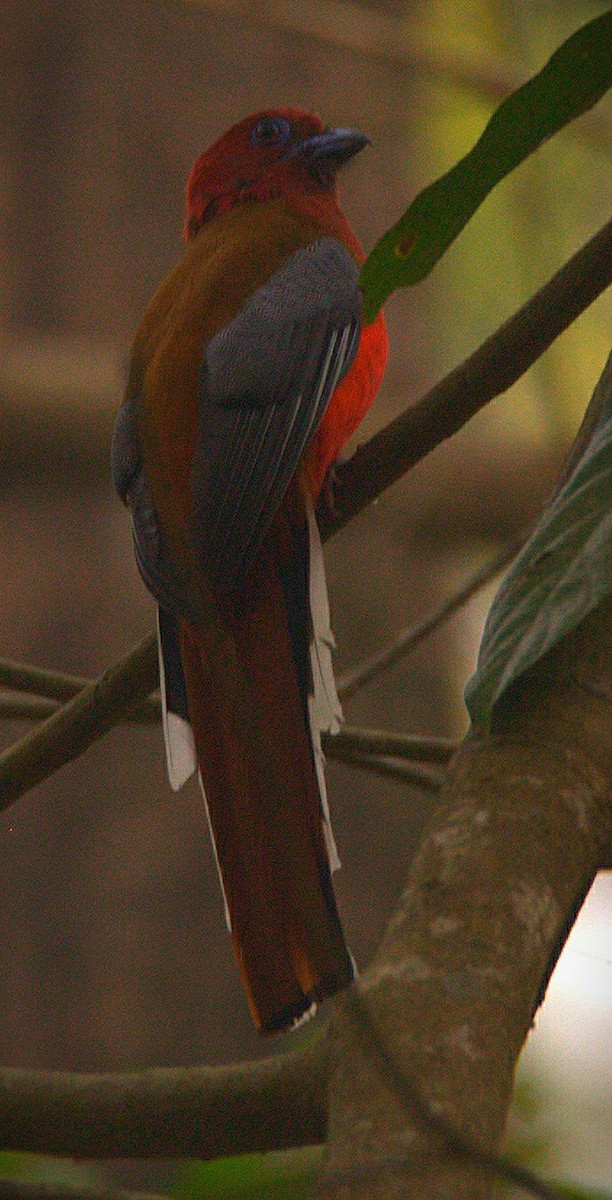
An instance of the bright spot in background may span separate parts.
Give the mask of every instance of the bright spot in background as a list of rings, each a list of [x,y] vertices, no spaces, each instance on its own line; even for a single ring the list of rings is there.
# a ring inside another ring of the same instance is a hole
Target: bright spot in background
[[[612,873],[602,873],[597,877],[578,917],[553,974],[546,996],[520,1061],[519,1073],[522,1078],[541,1080],[550,1099],[541,1118],[545,1133],[550,1135],[551,1160],[555,1161],[555,1173],[561,1173],[567,1178],[609,1188],[612,1184],[612,940],[610,936],[612,921]]]
[[[565,1060],[562,1069],[580,1078],[586,1074],[588,1084],[600,1079],[611,1081],[612,1055],[612,947],[610,933],[612,914],[612,874],[599,873],[576,921],[550,982],[545,1001],[537,1016],[535,1029],[530,1038],[530,1052],[550,1060],[551,1071],[561,1066],[561,1057]]]

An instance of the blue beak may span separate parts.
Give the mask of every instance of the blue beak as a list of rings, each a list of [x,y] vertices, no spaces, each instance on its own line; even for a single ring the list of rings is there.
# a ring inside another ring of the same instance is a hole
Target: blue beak
[[[358,130],[347,128],[335,128],[310,136],[292,147],[286,157],[291,158],[303,156],[309,168],[313,170],[313,174],[319,174],[321,170],[333,173],[343,164],[370,143],[370,139]]]

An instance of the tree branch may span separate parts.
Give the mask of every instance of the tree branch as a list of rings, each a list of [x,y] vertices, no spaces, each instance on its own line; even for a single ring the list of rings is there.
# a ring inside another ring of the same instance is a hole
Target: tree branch
[[[83,689],[90,686],[92,681],[86,677],[55,671],[51,669],[6,659],[0,659],[0,687],[20,692],[29,692],[39,696],[64,702],[70,699]]]
[[[338,734],[322,734],[326,752],[332,758],[335,749],[340,760],[344,751],[354,750],[361,753],[399,758],[404,760],[439,764],[448,762],[457,748],[457,744],[448,739],[427,735],[407,734],[389,730],[377,730],[344,724]],[[15,719],[40,719],[57,713],[61,706],[59,701],[49,700],[39,693],[31,696],[29,686],[25,693],[0,693],[0,716]],[[17,665],[27,679],[54,677],[58,687],[65,687],[68,697],[76,696],[85,688],[94,685],[92,680],[81,676],[79,685],[72,683],[75,677],[23,664],[12,664],[9,660],[0,660],[0,681],[3,667],[11,674],[12,666]],[[162,718],[159,696],[150,696],[146,704],[139,704],[136,716],[127,714],[127,718],[139,723],[160,723]]]
[[[433,449],[466,424],[475,413],[514,384],[554,341],[612,282],[612,220],[587,243],[522,307],[466,360],[449,374],[418,402],[390,423],[355,453],[347,463],[339,466],[334,494],[334,514],[320,512],[322,535],[329,536],[380,495]]]
[[[446,765],[457,748],[457,744],[447,739],[395,733],[384,730],[371,730],[345,725],[336,735],[324,734],[322,738],[323,748],[327,757],[381,775],[385,775],[436,793],[441,787],[443,775],[440,771],[425,770],[414,763]]]
[[[0,686],[18,692],[32,693],[36,696],[63,702],[70,700],[82,690],[91,686],[93,681],[89,678],[28,664],[0,658]],[[127,720],[140,722],[152,723],[161,720],[161,712],[159,696],[151,696],[135,705],[126,715]],[[41,707],[39,715],[43,713]]]
[[[302,1049],[255,1062],[219,1068],[200,1067],[146,1070],[122,1074],[87,1074],[0,1069],[0,1144],[4,1149],[85,1158],[136,1158],[213,1157],[258,1151],[268,1151],[318,1143],[324,1139],[326,1126],[326,1098],[327,1040],[324,1035]]]
[[[58,702],[35,695],[6,692],[0,694],[0,719],[39,720],[47,718],[55,713],[60,706]]]
[[[457,743],[449,739],[430,736],[396,733],[388,730],[366,729],[351,725],[344,725],[338,733],[325,736],[325,750],[328,755],[333,754],[335,748],[343,747],[367,754],[374,754],[411,761],[418,761],[430,764],[447,764],[458,748]]]
[[[418,623],[403,630],[378,651],[340,678],[338,682],[338,694],[344,703],[385,670],[405,656],[430,635],[448,618],[471,599],[475,594],[511,562],[524,542],[526,535],[519,532],[487,563],[476,570],[456,592]]]
[[[151,635],[131,649],[128,654],[46,720],[35,730],[0,755],[0,809],[5,808],[26,791],[74,758],[117,723],[133,706],[135,702],[146,698],[157,684],[157,650],[155,638]]]
[[[387,777],[400,781],[409,786],[436,793],[441,789],[443,773],[431,771],[405,761],[379,756],[370,755],[350,748],[343,749],[338,754],[334,748],[329,756],[358,769],[365,770],[382,777]]]
[[[323,749],[329,758],[384,776],[390,776],[436,792],[441,785],[441,774],[422,770],[414,762],[443,763],[448,762],[457,745],[445,739],[396,733],[392,731],[370,730],[345,725],[338,735],[322,734]],[[62,707],[58,701],[47,699],[43,696],[17,693],[0,693],[0,719],[42,720],[60,711]],[[127,721],[150,724],[161,721],[161,706],[159,698],[150,698],[124,715]],[[42,668],[33,668],[42,676],[46,673]],[[84,680],[86,687],[92,686],[92,681]],[[82,688],[72,693],[77,696]],[[57,672],[58,682],[62,678]]]
[[[560,1200],[559,1193],[528,1169],[517,1164],[504,1155],[500,1155],[481,1145],[479,1141],[458,1131],[438,1109],[426,1103],[413,1086],[403,1075],[387,1051],[359,994],[354,990],[346,998],[345,1009],[353,1020],[360,1043],[380,1074],[398,1098],[406,1116],[416,1115],[428,1131],[439,1136],[446,1151],[472,1165],[476,1165],[485,1172],[517,1186],[542,1200]],[[335,1174],[327,1179],[327,1187],[332,1183],[334,1188],[351,1183],[362,1185],[367,1181],[382,1181],[392,1173],[411,1175],[414,1170],[414,1158],[406,1154],[403,1159],[387,1160],[377,1166],[355,1167],[343,1175]]]
[[[608,601],[516,682],[497,709],[492,735],[471,733],[453,761],[439,801],[411,868],[406,891],[373,962],[358,985],[362,1005],[405,1085],[401,1098],[356,1026],[349,1002],[340,1008],[332,1029],[329,1144],[321,1195],[330,1200],[435,1199],[444,1194],[459,1200],[489,1200],[492,1185],[490,1157],[496,1155],[511,1095],[514,1067],[555,962],[595,873],[609,862],[612,852],[612,727],[609,686],[612,651],[612,605]],[[458,1153],[443,1124],[480,1150],[480,1155]]]

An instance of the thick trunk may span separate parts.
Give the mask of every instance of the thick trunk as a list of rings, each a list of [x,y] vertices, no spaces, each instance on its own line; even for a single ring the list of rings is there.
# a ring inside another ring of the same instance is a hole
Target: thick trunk
[[[329,1146],[321,1193],[328,1200],[377,1198],[483,1200],[491,1195],[495,1173],[486,1160],[499,1146],[511,1096],[515,1065],[560,950],[597,870],[611,862],[610,782],[612,759],[610,603],[604,604],[513,686],[496,715],[491,735],[470,734],[454,759],[436,811],[415,858],[403,897],[374,961],[360,981],[358,996],[340,1009],[333,1033]]]

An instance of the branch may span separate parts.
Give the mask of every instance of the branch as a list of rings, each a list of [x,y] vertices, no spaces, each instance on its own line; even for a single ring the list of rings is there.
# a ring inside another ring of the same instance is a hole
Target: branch
[[[328,753],[333,747],[352,748],[365,753],[396,757],[409,760],[442,763],[448,762],[457,747],[455,743],[447,739],[425,735],[406,734],[388,730],[373,730],[345,724],[337,735],[323,735]],[[0,693],[0,713],[12,717],[28,717],[37,718],[58,712],[61,707],[59,702],[45,699],[40,695]],[[66,687],[68,697],[77,696],[83,689],[94,686],[94,681],[84,678],[78,686],[69,683],[75,677],[54,672],[48,672]],[[160,699],[151,697],[145,715],[131,718],[141,723],[160,722],[162,718]],[[44,668],[18,665],[29,677],[38,676],[44,678],[47,674]],[[0,669],[1,676],[3,664],[10,669],[13,664],[4,659]]]
[[[435,793],[440,790],[443,776],[440,772],[425,770],[414,764],[420,762],[431,764],[447,764],[457,748],[457,744],[447,739],[394,733],[389,731],[364,729],[346,725],[335,735],[324,734],[322,738],[323,748],[327,757],[380,775],[384,775]]]
[[[345,1008],[353,1023],[361,1046],[385,1082],[396,1095],[407,1117],[416,1114],[427,1130],[440,1137],[446,1151],[472,1165],[476,1164],[485,1172],[517,1186],[542,1200],[561,1200],[559,1193],[527,1168],[513,1162],[506,1155],[500,1155],[481,1145],[477,1139],[462,1133],[433,1106],[425,1102],[410,1082],[405,1078],[388,1052],[359,994],[355,991],[346,997]],[[334,1188],[351,1183],[362,1185],[365,1181],[382,1180],[391,1173],[411,1175],[414,1170],[414,1160],[409,1154],[395,1160],[386,1160],[377,1166],[357,1167],[341,1175],[337,1173],[327,1177],[327,1187],[332,1183]]]
[[[374,730],[345,724],[337,735],[322,733],[326,752],[332,757],[336,748],[341,759],[343,751],[352,749],[363,753],[430,763],[447,763],[458,746],[448,739],[426,735],[406,734],[388,730]],[[0,693],[0,716],[29,719],[38,719],[57,713],[61,707],[58,701],[48,700],[40,693],[32,695],[22,694]],[[77,677],[23,664],[14,664],[8,660],[0,660],[0,684],[3,670],[10,676],[15,666],[29,682],[26,686],[27,692],[34,679],[45,681],[50,676],[58,689],[65,689],[68,698],[78,695],[80,691],[93,685],[94,681],[80,676],[78,685],[73,682]],[[146,703],[140,703],[132,715],[127,714],[127,719],[140,723],[160,723],[162,716],[159,696],[151,696]]]
[[[447,763],[457,745],[444,739],[398,734],[391,731],[373,731],[345,725],[340,734],[334,735],[322,734],[323,747],[328,757],[382,776],[390,776],[429,790],[437,791],[441,785],[441,775],[423,770],[413,763],[422,761],[437,763]],[[47,699],[39,695],[0,693],[0,719],[41,720],[61,711],[62,707],[58,701]],[[127,721],[150,724],[161,721],[161,706],[159,698],[150,697],[125,715]],[[45,676],[44,668],[22,668],[28,677],[34,673]],[[22,746],[21,742],[8,752],[8,764],[15,761],[14,750]],[[56,682],[60,685],[63,678],[67,683],[73,677],[50,673],[57,676]],[[30,739],[28,757],[32,757],[32,739]],[[92,686],[92,681],[84,680],[86,687]],[[77,688],[73,694],[77,696],[82,689]],[[7,668],[12,665],[5,661]]]
[[[337,480],[334,492],[334,514],[320,512],[322,535],[329,536],[380,495],[433,449],[466,424],[475,413],[514,384],[554,341],[612,282],[612,220],[587,243],[521,308],[467,359],[450,373],[417,403],[394,420],[357,451],[349,461],[337,468]]]
[[[219,1068],[201,1067],[145,1070],[122,1074],[81,1074],[0,1069],[0,1144],[4,1149],[84,1158],[159,1158],[192,1157],[207,1158],[251,1152],[275,1150],[318,1143],[325,1138],[327,1041],[325,1035],[302,1049],[254,1062]]]
[[[433,47],[422,38],[409,34],[405,20],[379,11],[374,12],[363,5],[344,0],[267,0],[254,4],[252,0],[183,0],[193,7],[235,16],[251,23],[300,35],[372,60],[376,60],[450,83],[484,95],[492,101],[500,101],[524,82],[527,75],[497,56],[468,56],[452,47]]]
[[[143,699],[155,688],[157,681],[157,651],[155,638],[151,636],[142,641],[94,682],[84,689],[31,733],[0,755],[0,809],[7,807],[22,794],[74,758],[117,723],[133,706],[136,701]]]
[[[386,730],[365,729],[345,724],[337,734],[325,735],[325,751],[330,757],[338,747],[345,747],[361,753],[373,754],[405,760],[439,764],[447,764],[457,749],[457,743],[449,739],[429,736],[396,733]]]
[[[0,659],[0,686],[19,692],[29,692],[45,698],[66,701],[91,684],[91,680],[85,677],[72,674],[58,672],[50,669],[5,659]]]
[[[333,752],[327,756],[359,769],[369,771],[379,776],[392,778],[405,784],[436,793],[440,790],[443,777],[441,773],[429,771],[409,763],[378,756],[370,755],[348,748],[338,753]]]
[[[71,699],[84,689],[91,686],[93,681],[86,677],[56,671],[38,666],[0,658],[0,686],[19,692],[29,692],[37,696],[64,702]],[[126,714],[126,720],[151,723],[161,720],[161,712],[159,696],[143,700]],[[39,715],[44,713],[41,707]]]
[[[0,693],[0,718],[14,720],[37,720],[44,719],[54,714],[60,706],[58,702],[34,695],[13,693]]]
[[[609,696],[612,603],[602,605],[518,681],[498,709],[492,735],[471,733],[453,760],[436,809],[411,868],[406,889],[373,962],[359,983],[360,1001],[392,1067],[395,1083],[355,1021],[351,1000],[341,1006],[331,1031],[330,1134],[321,1194],[327,1200],[435,1199],[444,1194],[459,1200],[489,1200],[517,1059],[561,948],[597,870],[609,863],[612,852],[612,725]]]
[[[403,630],[378,651],[339,679],[338,688],[340,698],[344,703],[385,670],[411,651],[442,624],[449,617],[465,604],[511,562],[525,541],[526,535],[519,532],[491,560],[472,574],[461,588],[421,621]]]

